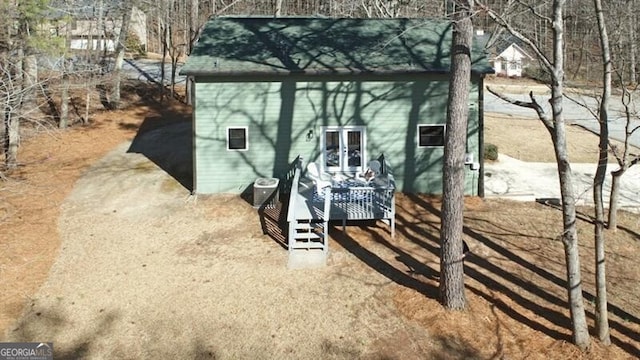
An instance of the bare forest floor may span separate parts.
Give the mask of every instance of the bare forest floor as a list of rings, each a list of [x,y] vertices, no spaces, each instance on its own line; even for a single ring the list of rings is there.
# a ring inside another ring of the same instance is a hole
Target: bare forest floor
[[[158,103],[151,98],[154,92],[142,87],[128,88],[127,109],[96,114],[89,126],[32,134],[21,144],[21,168],[0,185],[0,329],[1,341],[54,341],[57,358],[139,358],[159,355],[163,358],[229,358],[508,359],[628,359],[640,357],[640,266],[640,217],[623,211],[618,232],[607,231],[609,298],[613,346],[604,347],[594,339],[591,351],[582,354],[570,342],[561,235],[561,211],[541,204],[469,197],[465,214],[465,238],[472,251],[465,265],[468,312],[445,312],[437,301],[440,198],[399,194],[397,202],[398,236],[390,238],[385,224],[352,224],[344,234],[339,226],[332,229],[330,265],[315,271],[287,271],[285,250],[271,236],[263,234],[260,215],[241,197],[224,195],[192,199],[187,190],[143,155],[132,150],[131,142],[158,129],[179,127],[190,122],[190,109],[178,103]],[[511,139],[548,138],[542,124],[487,114],[486,138],[504,153],[523,160],[554,161],[550,142],[540,141],[533,150]],[[590,326],[593,322],[594,273],[591,208],[581,208],[579,223],[584,288]],[[596,149],[597,138],[581,129],[569,127],[571,149]],[[582,157],[572,151],[572,162],[590,162],[594,155]]]

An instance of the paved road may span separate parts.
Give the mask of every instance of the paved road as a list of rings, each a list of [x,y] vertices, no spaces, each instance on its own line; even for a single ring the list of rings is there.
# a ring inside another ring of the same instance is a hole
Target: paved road
[[[485,112],[492,112],[512,115],[514,118],[538,118],[534,110],[510,104],[487,91],[485,94],[485,102],[484,104]],[[592,114],[582,106],[571,100],[565,99],[563,112],[568,123],[577,124],[597,133],[599,133],[599,124]],[[609,129],[611,138],[622,141],[624,138],[626,122],[622,112],[622,107],[618,97],[614,97],[611,102]],[[576,101],[593,109],[597,108],[597,101],[593,98],[585,96],[575,96]],[[539,103],[543,105],[546,111],[550,111],[549,99],[549,95],[539,95],[535,97]],[[640,147],[640,128],[630,137],[630,143],[636,147]],[[526,101],[530,101],[527,94],[505,94],[511,98]],[[636,119],[631,121],[631,129],[640,127],[640,120]]]
[[[122,69],[127,74],[129,78],[156,82],[160,82],[161,74],[161,64],[159,60],[142,59],[134,60],[130,59],[126,59]],[[184,84],[187,78],[178,74],[183,63],[179,63],[176,72],[176,84]],[[167,63],[165,65],[165,84],[170,84],[171,68],[171,64]]]

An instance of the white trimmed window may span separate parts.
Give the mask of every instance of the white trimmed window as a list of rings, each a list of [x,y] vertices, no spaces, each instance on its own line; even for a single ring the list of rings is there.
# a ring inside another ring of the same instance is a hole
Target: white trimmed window
[[[248,127],[228,127],[226,132],[227,138],[227,150],[232,151],[248,151]]]
[[[436,147],[443,147],[445,140],[445,124],[418,124],[418,135],[417,143],[419,148]]]

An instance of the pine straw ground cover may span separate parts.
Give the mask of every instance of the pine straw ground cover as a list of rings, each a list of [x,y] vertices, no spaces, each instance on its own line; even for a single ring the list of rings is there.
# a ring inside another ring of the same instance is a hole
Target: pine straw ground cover
[[[95,119],[91,127],[33,137],[21,146],[24,165],[10,182],[2,183],[0,207],[3,215],[0,225],[2,309],[0,329],[5,330],[3,340],[54,340],[62,356],[104,358],[122,355],[114,349],[132,349],[131,357],[146,357],[152,353],[212,357],[268,357],[301,358],[300,353],[325,358],[431,358],[626,359],[640,356],[640,291],[637,258],[640,242],[638,214],[620,213],[620,230],[607,233],[609,296],[613,346],[604,347],[594,340],[591,351],[582,354],[570,343],[561,234],[560,211],[546,205],[493,199],[467,198],[465,236],[473,253],[465,261],[468,312],[445,312],[437,301],[439,197],[398,195],[397,237],[391,240],[386,225],[352,224],[344,234],[338,225],[332,231],[330,266],[296,282],[284,268],[286,257],[277,242],[260,231],[258,213],[238,196],[200,198],[197,203],[170,208],[176,214],[161,213],[171,227],[144,215],[108,217],[100,209],[74,208],[83,197],[68,198],[79,177],[85,185],[94,171],[87,168],[122,141],[131,140],[145,119],[169,123],[189,118],[188,110],[179,106],[161,111],[146,99],[132,99],[133,108],[115,113],[105,113]],[[585,295],[589,321],[593,325],[593,255],[591,209],[582,207],[579,226]],[[94,216],[95,226],[102,224],[105,238],[94,246],[117,245],[95,258],[68,257],[72,248],[84,246],[84,238],[69,237],[70,231],[90,231],[78,218]],[[161,248],[140,248],[140,254],[154,258],[156,263],[140,256],[129,258],[121,255],[138,249],[117,236],[106,236],[117,229],[155,235]],[[219,302],[206,302],[206,313],[197,312],[198,304],[168,301],[157,290],[168,284],[175,285],[174,296],[209,298],[215,292],[200,293],[201,289],[217,290]],[[161,180],[154,189],[182,204],[184,191],[170,180]],[[143,178],[157,169],[137,159],[124,173]],[[325,310],[313,314],[313,323],[298,309],[286,310],[307,300]],[[499,131],[505,138],[521,138],[521,134],[503,122]],[[212,313],[238,321],[234,328],[219,326]],[[296,339],[309,328],[319,330],[305,335],[306,344],[289,343],[283,332]],[[136,268],[126,276],[107,275],[117,261],[117,269]],[[119,290],[118,295],[90,297],[103,289]],[[595,141],[576,128],[575,141]],[[254,257],[244,247],[248,241],[255,246]],[[500,152],[514,151],[496,140]],[[162,343],[166,336],[183,341]],[[150,197],[149,188],[142,187],[142,195]],[[60,205],[67,203],[67,211],[61,215]],[[50,274],[49,270],[57,257],[59,262]],[[144,301],[156,311],[147,313]],[[109,178],[109,172],[102,173],[101,182]],[[61,232],[67,246],[60,248]],[[238,228],[247,230],[244,237],[239,236]],[[193,266],[202,266],[197,273],[191,272]],[[178,259],[162,257],[164,251]],[[125,208],[125,202],[109,202]],[[202,283],[186,284],[198,278]],[[104,169],[99,163],[91,169]]]

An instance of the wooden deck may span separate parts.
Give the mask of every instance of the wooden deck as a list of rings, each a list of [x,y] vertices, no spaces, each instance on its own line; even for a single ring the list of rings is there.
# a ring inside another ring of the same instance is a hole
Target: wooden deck
[[[390,226],[391,237],[395,236],[395,183],[392,175],[386,172],[376,177],[373,181],[367,182],[346,178],[339,181],[333,181],[331,186],[318,190],[313,182],[301,176],[301,160],[299,156],[291,167],[284,182],[286,193],[289,194],[286,219],[287,225],[287,242],[290,264],[296,253],[313,254],[317,252],[322,253],[321,258],[326,262],[329,238],[329,220],[341,220],[345,231],[347,220],[382,220]]]
[[[330,188],[330,208],[328,220],[373,220],[377,219],[386,221],[391,227],[391,232],[394,236],[395,226],[395,188],[393,179],[390,175],[385,182],[369,185],[355,184]],[[325,218],[324,210],[325,206],[325,196],[323,191],[318,192],[313,185],[305,179],[301,179],[298,187],[298,191],[295,195],[296,199],[290,203],[295,206],[295,218],[299,220],[321,220]]]

